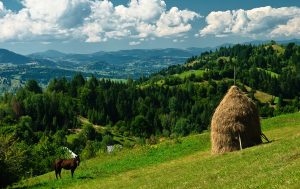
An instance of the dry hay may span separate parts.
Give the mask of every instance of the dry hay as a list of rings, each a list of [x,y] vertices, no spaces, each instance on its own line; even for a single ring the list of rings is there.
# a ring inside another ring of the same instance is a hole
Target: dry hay
[[[216,109],[211,122],[211,131],[212,153],[221,153],[238,150],[240,149],[239,135],[240,136],[242,148],[244,148],[256,145],[262,143],[261,136],[261,131],[260,122],[259,118],[258,111],[254,102],[249,98],[236,86],[232,86],[227,93]]]

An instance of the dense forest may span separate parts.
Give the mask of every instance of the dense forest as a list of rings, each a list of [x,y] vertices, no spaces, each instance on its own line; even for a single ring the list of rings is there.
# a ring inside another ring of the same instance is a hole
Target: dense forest
[[[6,93],[1,96],[0,109],[0,171],[0,178],[2,187],[19,179],[44,173],[51,170],[52,163],[55,158],[66,156],[61,147],[66,146],[86,159],[105,152],[106,145],[120,143],[126,147],[134,145],[125,141],[116,141],[113,136],[117,135],[129,137],[139,144],[150,143],[156,143],[159,137],[173,137],[183,136],[209,129],[210,120],[214,110],[228,89],[234,82],[256,102],[260,112],[261,117],[271,117],[279,114],[298,111],[300,107],[300,46],[293,43],[286,45],[278,45],[273,41],[267,44],[257,46],[247,45],[237,45],[220,48],[213,52],[205,52],[198,56],[189,58],[184,65],[172,66],[148,77],[143,77],[135,81],[129,78],[126,82],[116,82],[91,76],[85,79],[79,72],[70,80],[63,78],[55,78],[43,90],[35,80],[28,80],[25,86],[14,94]],[[104,129],[102,133],[91,124],[81,122],[83,118],[87,118],[90,122]],[[70,134],[74,134],[74,130],[79,130],[72,141],[66,139]],[[263,94],[268,96],[267,100],[261,98],[256,94]],[[233,80],[235,71],[236,81]]]

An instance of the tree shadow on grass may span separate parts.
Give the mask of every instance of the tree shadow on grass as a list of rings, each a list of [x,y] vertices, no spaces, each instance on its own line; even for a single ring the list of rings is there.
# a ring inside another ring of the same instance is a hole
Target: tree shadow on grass
[[[80,176],[76,178],[81,179],[83,180],[86,179],[94,179],[94,177],[90,176]]]
[[[29,186],[13,186],[12,188],[16,189],[20,189],[35,188],[39,188],[44,186],[48,184],[45,182],[41,182],[43,183],[37,183],[33,185]]]

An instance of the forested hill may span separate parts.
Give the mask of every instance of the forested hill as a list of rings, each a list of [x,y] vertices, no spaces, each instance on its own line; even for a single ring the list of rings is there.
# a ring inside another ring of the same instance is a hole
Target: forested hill
[[[183,136],[193,133],[199,133],[208,128],[212,114],[229,87],[234,83],[233,78],[234,66],[236,70],[236,83],[256,101],[261,117],[271,117],[279,114],[298,111],[300,105],[299,101],[300,83],[300,47],[292,43],[283,46],[273,43],[258,46],[246,45],[237,45],[230,47],[222,47],[214,52],[207,52],[195,57],[190,57],[184,65],[173,66],[147,78],[142,78],[136,81],[130,79],[126,82],[116,82],[104,79],[98,79],[92,75],[88,80],[79,73],[70,80],[63,78],[53,79],[45,90],[41,89],[37,82],[33,80],[27,81],[24,88],[18,90],[16,94],[6,94],[1,98],[0,107],[0,149],[11,158],[1,159],[1,166],[15,165],[9,169],[1,168],[0,179],[5,180],[9,183],[23,177],[28,170],[34,176],[51,170],[52,160],[62,155],[59,147],[67,146],[84,159],[92,158],[108,144],[120,143],[127,147],[131,146],[135,143],[156,143],[159,137],[172,137]],[[18,155],[18,161],[9,163],[8,159],[15,159]],[[84,118],[97,125],[90,125]]]
[[[290,43],[284,46],[276,44],[274,41],[268,44],[258,46],[246,45],[236,45],[229,47],[222,47],[213,52],[206,52],[201,54],[201,56],[189,58],[185,65],[172,66],[159,72],[151,77],[148,82],[159,81],[161,76],[163,76],[167,79],[163,79],[165,84],[177,85],[184,82],[189,81],[199,82],[212,80],[217,81],[233,78],[234,67],[236,67],[236,76],[239,83],[250,87],[254,90],[260,90],[275,96],[283,98],[292,99],[299,95],[300,87],[299,81],[300,73],[300,47],[294,43]]]

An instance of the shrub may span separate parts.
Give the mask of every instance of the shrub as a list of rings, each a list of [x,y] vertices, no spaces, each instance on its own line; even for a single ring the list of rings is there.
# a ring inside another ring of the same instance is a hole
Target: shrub
[[[26,160],[29,159],[29,150],[28,146],[24,143],[17,143],[11,137],[7,136],[0,136],[0,180],[1,180],[0,184],[0,188],[4,187],[12,183],[17,181],[22,178],[22,177],[30,167],[30,163]]]
[[[146,143],[152,145],[159,143],[158,142],[158,137],[157,137],[153,135],[151,135],[150,138],[146,139]]]
[[[93,157],[95,157],[96,153],[99,150],[95,148],[97,147],[96,146],[94,142],[89,140],[86,143],[86,145],[81,154],[81,157],[84,159],[89,159]]]
[[[185,118],[181,118],[178,120],[177,121],[174,128],[173,129],[173,133],[175,133],[179,135],[186,136],[188,133],[189,135],[189,129],[190,125],[187,119]]]

